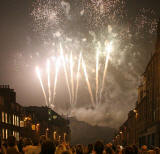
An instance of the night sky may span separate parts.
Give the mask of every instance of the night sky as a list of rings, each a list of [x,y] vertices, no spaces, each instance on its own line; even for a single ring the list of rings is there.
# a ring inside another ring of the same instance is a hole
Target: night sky
[[[105,19],[102,15],[100,18],[96,17],[97,13],[93,12],[93,20],[90,22],[91,16],[87,16],[93,11],[87,12],[87,6],[94,3],[96,7],[102,6],[103,1],[106,5],[113,0],[99,0],[99,4],[97,0],[87,0],[90,2],[83,5],[76,0],[63,1],[66,10],[61,9],[59,3],[57,4],[58,18],[54,20],[51,16],[45,18],[52,20],[46,23],[46,19],[37,20],[43,12],[43,5],[49,4],[49,0],[38,5],[37,1],[29,0],[1,0],[0,5],[0,84],[9,84],[11,88],[15,89],[17,96],[17,102],[22,105],[26,106],[31,105],[45,105],[43,94],[35,72],[35,66],[45,67],[45,60],[49,57],[58,53],[54,51],[50,52],[51,48],[56,48],[57,42],[61,41],[63,42],[67,37],[74,40],[67,46],[72,48],[73,51],[75,47],[75,56],[78,52],[77,51],[81,49],[92,49],[94,42],[90,33],[94,31],[96,36],[96,42],[98,39],[102,43],[104,43],[103,39],[110,39],[114,38],[115,42],[117,43],[115,49],[117,52],[112,53],[108,68],[107,77],[103,98],[103,103],[99,105],[94,109],[87,105],[90,100],[87,88],[85,81],[80,81],[80,86],[78,96],[78,102],[76,107],[72,109],[68,109],[68,98],[67,87],[64,88],[65,80],[61,71],[60,74],[60,79],[62,82],[57,83],[56,101],[56,110],[61,114],[66,114],[66,109],[74,115],[77,119],[102,126],[118,127],[127,117],[127,112],[133,108],[137,99],[137,90],[140,79],[140,76],[144,71],[153,51],[156,37],[156,22],[160,16],[160,0],[125,0],[125,7],[118,6],[116,14],[117,16],[112,21],[113,11],[107,12],[109,15]],[[92,60],[94,55],[91,51],[85,51],[84,56],[87,62],[87,66],[91,67],[96,66]],[[114,35],[110,37],[103,30],[109,25],[111,25]],[[95,82],[93,78],[93,72],[89,73],[91,78],[91,85],[94,89]],[[83,38],[87,38],[87,42],[80,44],[78,40]],[[61,33],[62,39],[53,35],[57,35],[57,31]],[[118,12],[120,9],[122,13],[122,18]],[[120,0],[115,0],[119,6]],[[56,7],[50,6],[51,10]],[[67,6],[69,6],[69,10],[67,13]],[[45,9],[49,9],[48,5]],[[42,11],[37,10],[42,8]],[[99,73],[102,77],[102,72]]]

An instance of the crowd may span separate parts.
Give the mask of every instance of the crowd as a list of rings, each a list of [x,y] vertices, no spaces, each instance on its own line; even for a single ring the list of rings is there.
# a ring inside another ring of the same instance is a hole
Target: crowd
[[[127,146],[123,148],[123,147],[119,145],[115,146],[110,143],[108,144],[103,144],[103,142],[99,141],[95,142],[94,144],[82,145],[79,144],[74,146],[70,146],[70,145],[64,142],[63,143],[55,142],[52,141],[48,139],[47,140],[45,136],[38,137],[38,136],[33,137],[33,139],[32,140],[27,138],[22,139],[21,138],[19,142],[16,142],[16,138],[14,136],[10,136],[7,140],[4,140],[0,141],[0,154],[160,154],[160,150],[157,146],[157,148],[155,148],[152,146],[149,150],[146,145],[142,146],[139,150],[135,145],[131,146]]]

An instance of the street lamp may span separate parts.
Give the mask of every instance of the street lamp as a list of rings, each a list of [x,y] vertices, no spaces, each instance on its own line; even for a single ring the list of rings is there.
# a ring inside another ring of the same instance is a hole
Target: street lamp
[[[68,134],[64,133],[64,142],[66,142],[66,135]]]
[[[120,138],[121,146],[123,143],[123,133],[124,132],[120,131]]]
[[[48,138],[48,134],[49,128],[47,128],[46,131],[46,138]]]
[[[54,140],[56,140],[56,131],[54,131],[53,136]]]
[[[137,123],[138,115],[138,111],[137,110],[133,110],[135,114],[135,137],[134,141],[136,145],[137,139]]]
[[[133,110],[136,115],[136,120],[138,117],[138,111],[134,109],[135,110]]]
[[[61,139],[61,136],[59,136],[59,143]]]
[[[38,134],[39,130],[39,124],[40,126],[39,122],[37,125],[36,123],[36,131]]]

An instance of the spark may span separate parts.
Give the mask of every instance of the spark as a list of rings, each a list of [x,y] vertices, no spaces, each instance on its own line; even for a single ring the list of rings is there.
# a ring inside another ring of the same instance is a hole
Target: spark
[[[46,106],[48,106],[46,93],[44,88],[43,83],[41,78],[41,74],[39,68],[40,67],[36,67],[36,71],[38,78],[40,82],[41,87],[44,95]]]
[[[71,76],[71,80],[72,94],[72,102],[71,102],[73,105],[74,97],[74,87],[73,74],[73,58],[72,53],[71,51],[70,58],[70,70]]]
[[[63,64],[64,71],[67,85],[68,92],[69,92],[70,103],[70,105],[72,101],[71,96],[71,91],[69,85],[68,76],[66,68],[65,57],[64,59],[63,49],[60,43],[60,52]]]
[[[107,43],[105,48],[106,50],[106,57],[105,66],[103,74],[102,85],[100,93],[100,103],[101,103],[103,88],[104,90],[104,86],[106,75],[107,70],[108,66],[109,57],[112,50],[112,42],[108,42],[110,43]]]
[[[88,76],[85,63],[82,57],[82,64],[83,68],[86,81],[88,87],[89,95],[90,93],[91,102],[94,108],[95,105],[93,95],[90,84],[88,77]]]
[[[100,45],[98,42],[98,46],[96,56],[96,103],[98,103],[98,94],[99,80],[99,51]]]
[[[76,90],[75,94],[76,92],[75,97],[75,105],[77,102],[77,97],[78,93],[79,81],[79,75],[81,63],[82,53],[80,53],[79,57],[78,66],[76,79],[77,81],[76,86]]]
[[[53,100],[53,104],[54,106],[54,102],[56,94],[56,89],[58,76],[60,64],[60,59],[57,59],[56,64],[56,71],[55,76],[54,87]]]
[[[49,105],[51,102],[51,86],[50,73],[50,60],[48,58],[47,63],[47,71],[48,81],[48,85],[49,99]]]

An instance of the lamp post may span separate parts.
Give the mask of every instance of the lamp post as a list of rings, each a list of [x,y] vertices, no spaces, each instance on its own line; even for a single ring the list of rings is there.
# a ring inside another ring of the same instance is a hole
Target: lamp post
[[[135,143],[136,145],[137,137],[137,123],[138,115],[138,111],[135,109],[133,110],[135,114]]]
[[[68,134],[64,133],[64,142],[66,142],[66,135]]]
[[[123,145],[123,135],[122,137],[123,133],[124,132],[120,131],[120,137],[121,145]]]
[[[56,140],[56,131],[54,131],[53,136],[54,140]]]
[[[47,128],[46,131],[46,138],[48,138],[48,134],[49,128]]]
[[[36,124],[36,132],[39,133],[39,124],[40,123]]]
[[[59,143],[61,140],[61,136],[59,136]]]

